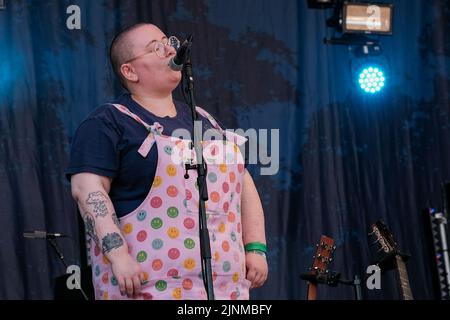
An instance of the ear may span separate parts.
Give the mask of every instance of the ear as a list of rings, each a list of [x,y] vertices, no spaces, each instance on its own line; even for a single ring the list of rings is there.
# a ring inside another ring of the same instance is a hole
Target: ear
[[[124,78],[131,82],[137,82],[139,79],[137,73],[136,73],[134,68],[131,64],[127,63],[121,65],[120,70],[121,73]]]

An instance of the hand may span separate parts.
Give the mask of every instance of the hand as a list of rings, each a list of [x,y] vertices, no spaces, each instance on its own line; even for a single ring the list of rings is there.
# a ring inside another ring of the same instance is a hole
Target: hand
[[[246,252],[246,264],[247,272],[246,279],[251,281],[252,285],[251,285],[250,289],[256,288],[262,286],[266,280],[268,275],[268,267],[267,262],[265,257],[259,254],[252,252]]]
[[[123,297],[126,293],[127,297],[137,299],[141,292],[141,281],[144,281],[144,275],[142,270],[140,264],[127,253],[122,254],[122,255],[114,257],[114,259],[111,263],[112,267],[112,271],[114,275],[118,282],[119,288]]]

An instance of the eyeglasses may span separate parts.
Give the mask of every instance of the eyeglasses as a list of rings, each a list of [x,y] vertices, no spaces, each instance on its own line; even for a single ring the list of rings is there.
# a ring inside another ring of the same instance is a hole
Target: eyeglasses
[[[128,60],[123,63],[129,63],[150,53],[155,52],[158,57],[163,58],[166,56],[166,47],[168,46],[172,47],[176,50],[178,50],[180,46],[180,40],[174,36],[170,36],[170,37],[165,39],[161,41],[154,41],[148,46],[150,46],[150,50],[143,53],[133,58]]]

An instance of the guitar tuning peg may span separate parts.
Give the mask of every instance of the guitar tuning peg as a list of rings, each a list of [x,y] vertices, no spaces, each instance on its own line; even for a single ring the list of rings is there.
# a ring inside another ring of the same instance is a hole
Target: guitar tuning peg
[[[333,261],[333,258],[329,258],[329,260],[328,258],[329,262]]]
[[[336,245],[335,245],[332,247],[334,251],[335,249],[336,251]]]
[[[320,258],[323,256],[319,253],[318,255],[317,253],[317,257]]]
[[[318,268],[317,266],[313,268],[315,269],[313,270],[316,270],[317,272]]]

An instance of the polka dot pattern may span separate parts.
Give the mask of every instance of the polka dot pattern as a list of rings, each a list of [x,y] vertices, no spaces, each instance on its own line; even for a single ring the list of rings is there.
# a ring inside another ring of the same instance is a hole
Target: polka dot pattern
[[[162,135],[162,128],[156,122],[152,127],[154,141],[158,149],[158,164],[152,187],[145,201],[135,210],[121,219],[120,224],[131,255],[141,266],[146,278],[143,286],[141,299],[206,299],[201,273],[200,249],[198,215],[198,186],[196,186],[197,174],[195,170],[189,171],[189,179],[184,178],[185,171],[184,164],[173,161],[173,157],[189,150],[189,142]],[[207,163],[208,200],[206,204],[211,243],[213,276],[216,299],[248,299],[249,283],[245,278],[245,255],[243,251],[240,212],[239,206],[244,170],[242,155],[234,142],[219,140],[204,141],[204,157]],[[98,246],[91,244],[90,248],[93,261],[93,273],[96,299],[124,299],[119,290],[117,281],[112,272],[110,263],[102,254]],[[202,109],[198,108],[199,113],[208,118],[217,130],[221,130],[213,118]],[[129,115],[139,122],[135,115],[128,113],[128,109],[122,106],[119,110]]]

